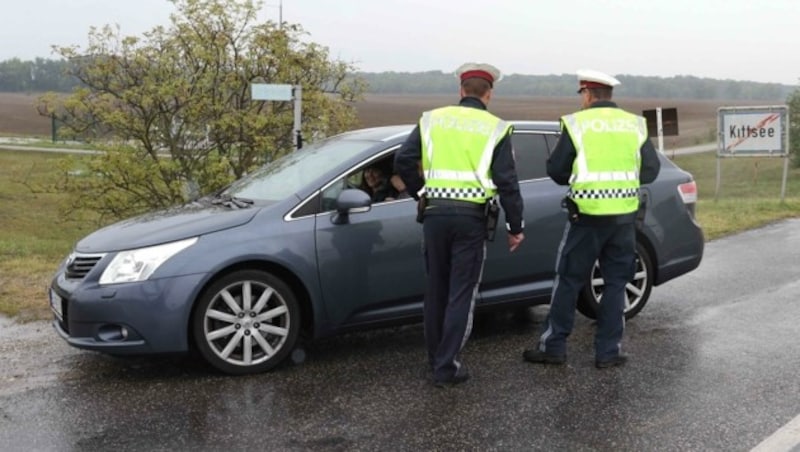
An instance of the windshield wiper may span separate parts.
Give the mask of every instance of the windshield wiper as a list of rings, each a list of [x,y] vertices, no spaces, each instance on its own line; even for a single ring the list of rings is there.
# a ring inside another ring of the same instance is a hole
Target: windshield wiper
[[[254,204],[254,201],[250,199],[236,197],[229,194],[220,194],[212,199],[211,203],[215,205],[223,205],[227,207],[245,208],[249,207]]]

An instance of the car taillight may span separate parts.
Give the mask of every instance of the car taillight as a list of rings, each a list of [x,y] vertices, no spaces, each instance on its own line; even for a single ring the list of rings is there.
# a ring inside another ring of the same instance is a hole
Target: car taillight
[[[695,181],[688,182],[678,185],[678,190],[680,195],[682,199],[685,204],[691,204],[697,202],[697,187]]]

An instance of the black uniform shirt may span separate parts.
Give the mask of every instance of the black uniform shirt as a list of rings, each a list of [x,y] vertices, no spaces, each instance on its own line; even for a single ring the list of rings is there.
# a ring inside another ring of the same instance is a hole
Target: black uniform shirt
[[[510,134],[507,134],[497,145],[494,150],[490,167],[492,179],[497,188],[497,192],[506,217],[508,231],[514,235],[523,232],[523,202],[519,189]],[[418,172],[418,166],[422,156],[422,140],[418,124],[395,155],[394,169],[406,185],[408,192],[414,199],[418,199],[418,192],[424,187],[424,180]],[[486,110],[486,106],[479,99],[472,97],[465,97],[460,100],[459,106]]]
[[[572,138],[562,124],[562,132],[554,149],[547,162],[547,172],[551,179],[560,185],[569,185],[569,180],[572,173],[573,163],[577,155],[576,149]],[[640,148],[641,164],[639,175],[640,184],[646,184],[655,180],[660,170],[660,161],[654,146],[648,137]],[[619,108],[616,103],[606,100],[601,100],[593,103],[589,108]],[[635,218],[635,213],[616,216],[618,221],[629,222]]]

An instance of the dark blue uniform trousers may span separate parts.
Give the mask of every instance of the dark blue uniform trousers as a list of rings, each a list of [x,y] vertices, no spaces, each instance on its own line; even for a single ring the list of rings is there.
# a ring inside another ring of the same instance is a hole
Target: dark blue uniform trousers
[[[595,261],[599,259],[600,270],[604,280],[604,285],[597,317],[597,326],[594,343],[596,360],[606,360],[620,354],[624,326],[625,286],[632,279],[635,269],[635,224],[584,225],[567,223],[559,250],[556,266],[557,273],[552,294],[550,310],[539,343],[539,350],[551,355],[566,356],[566,340],[573,329],[577,297],[587,281]]]
[[[475,299],[483,268],[485,253],[485,218],[482,213],[466,212],[459,208],[437,207],[435,214],[425,213],[423,224],[427,281],[427,288],[424,303],[424,321],[425,339],[429,363],[435,380],[446,380],[466,372],[459,360],[459,355],[471,331]]]

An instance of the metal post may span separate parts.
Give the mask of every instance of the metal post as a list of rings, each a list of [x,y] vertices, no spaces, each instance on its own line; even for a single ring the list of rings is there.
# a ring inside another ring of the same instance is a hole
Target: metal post
[[[721,158],[718,154],[717,159],[717,169],[716,173],[717,177],[716,179],[715,198],[714,196],[715,202],[718,200],[718,195],[720,187],[721,171]]]
[[[789,162],[789,158],[788,154],[784,157],[784,161],[783,176],[781,190],[781,195],[780,200],[782,204],[784,202],[786,187],[788,172]]]
[[[784,199],[787,181],[790,156],[791,154],[790,149],[790,111],[788,107],[786,109],[785,123],[786,122],[784,129],[785,131],[785,151],[783,175],[782,185],[781,192],[781,201],[783,204]]]
[[[721,171],[721,164],[722,152],[724,145],[723,125],[722,116],[720,113],[721,109],[718,109],[717,128],[717,148],[716,155],[717,159],[716,178],[716,183],[714,201],[717,202],[720,187]]]
[[[293,90],[294,104],[294,129],[293,138],[296,151],[302,147],[301,125],[301,106],[302,90],[301,85],[295,85]]]
[[[659,146],[659,150],[662,154],[664,152],[663,135],[662,111],[661,106],[656,108],[657,125],[658,141]]]
[[[53,114],[51,114],[51,134],[52,142],[56,144],[57,138],[57,127],[56,116],[53,112]]]

